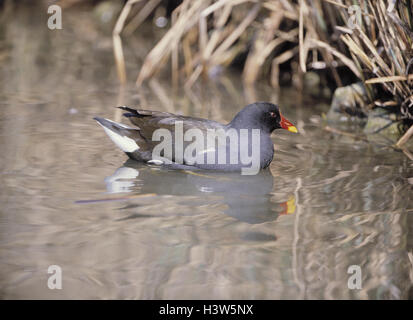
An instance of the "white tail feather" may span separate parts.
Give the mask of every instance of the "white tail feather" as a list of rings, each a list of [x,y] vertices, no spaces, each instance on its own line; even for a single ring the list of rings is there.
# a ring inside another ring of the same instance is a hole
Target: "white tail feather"
[[[126,136],[123,136],[111,130],[100,123],[98,122],[102,127],[106,133],[110,138],[122,151],[130,153],[138,150],[140,148],[139,147],[136,142],[132,139]],[[128,128],[127,126],[116,123],[107,119],[104,120],[106,120],[116,124],[124,128]]]

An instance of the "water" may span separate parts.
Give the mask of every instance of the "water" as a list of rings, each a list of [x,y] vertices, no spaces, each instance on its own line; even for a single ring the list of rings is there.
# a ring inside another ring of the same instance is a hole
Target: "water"
[[[49,31],[41,17],[34,17],[29,11],[19,10],[19,19],[3,21],[1,66],[0,109],[0,298],[19,298],[82,299],[86,298],[181,299],[407,299],[413,282],[413,206],[411,198],[413,169],[412,162],[404,155],[384,146],[324,131],[319,115],[328,109],[307,98],[301,103],[293,89],[283,89],[280,97],[264,84],[259,84],[255,91],[246,91],[239,82],[239,74],[229,74],[215,81],[200,83],[189,92],[172,90],[168,76],[162,75],[139,91],[131,84],[124,88],[118,87],[111,48],[111,39],[90,20],[87,12],[67,13],[62,31]],[[246,104],[254,100],[278,101],[286,117],[298,125],[299,135],[277,131],[273,136],[277,154],[270,168],[256,176],[202,172],[194,173],[164,170],[128,161],[92,119],[97,115],[119,120],[121,114],[113,106],[125,104],[227,121]],[[146,38],[127,45],[128,77],[131,83],[137,74],[136,64],[141,62],[152,43]],[[62,267],[63,290],[50,290],[47,286],[49,265]],[[348,289],[350,265],[360,266],[362,289]]]

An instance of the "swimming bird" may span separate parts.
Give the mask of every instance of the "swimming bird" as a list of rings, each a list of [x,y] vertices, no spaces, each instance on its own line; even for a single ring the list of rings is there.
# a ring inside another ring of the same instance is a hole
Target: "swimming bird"
[[[132,159],[153,165],[164,166],[175,169],[205,169],[227,171],[241,171],[245,174],[255,174],[261,169],[267,168],[273,159],[274,151],[273,141],[270,136],[275,129],[285,129],[296,134],[297,128],[282,115],[278,106],[267,102],[255,102],[244,107],[227,125],[211,120],[173,114],[166,112],[135,109],[125,106],[118,107],[126,112],[122,115],[128,118],[133,126],[123,124],[99,117],[94,118],[103,128],[106,133],[114,143]]]

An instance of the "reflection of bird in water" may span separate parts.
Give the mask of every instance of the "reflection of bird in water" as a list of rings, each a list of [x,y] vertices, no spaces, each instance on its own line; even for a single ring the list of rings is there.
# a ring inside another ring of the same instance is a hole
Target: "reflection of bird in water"
[[[114,174],[104,179],[109,193],[132,192],[142,194],[172,195],[179,196],[195,196],[216,195],[222,197],[222,204],[228,206],[224,213],[241,221],[254,224],[275,220],[279,214],[292,213],[295,206],[293,198],[286,202],[280,204],[272,203],[271,199],[274,179],[269,170],[265,170],[254,176],[245,176],[238,173],[225,173],[205,171],[199,171],[195,172],[170,170],[155,168],[140,164],[129,159],[124,165],[116,170]]]

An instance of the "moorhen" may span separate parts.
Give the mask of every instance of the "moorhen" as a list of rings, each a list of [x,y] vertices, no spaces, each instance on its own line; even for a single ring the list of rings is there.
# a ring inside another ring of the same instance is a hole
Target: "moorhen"
[[[119,107],[127,112],[122,115],[128,118],[134,127],[129,126],[98,117],[94,118],[103,128],[114,143],[132,159],[150,164],[165,166],[175,169],[207,169],[229,171],[240,171],[244,174],[256,174],[261,169],[267,168],[273,159],[274,149],[270,134],[276,129],[281,128],[296,133],[297,129],[292,123],[282,116],[279,109],[276,105],[266,102],[256,102],[246,106],[226,125],[212,120],[183,116],[165,112],[133,109],[125,106]]]

